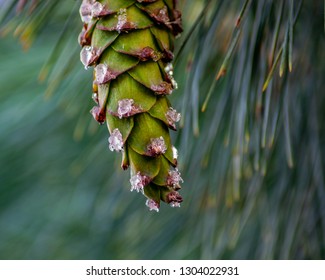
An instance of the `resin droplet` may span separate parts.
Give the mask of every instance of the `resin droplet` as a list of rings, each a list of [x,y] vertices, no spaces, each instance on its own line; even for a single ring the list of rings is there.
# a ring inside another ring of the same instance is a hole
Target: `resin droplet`
[[[173,159],[176,160],[178,159],[178,151],[173,145],[172,149],[173,155]]]
[[[169,75],[173,75],[173,64],[172,63],[168,63],[165,68],[166,73]]]
[[[116,29],[119,33],[123,29],[125,24],[127,24],[127,10],[125,8],[121,8],[117,14],[118,16],[118,22],[116,28]]]
[[[170,77],[172,85],[174,89],[178,89],[178,84],[174,78],[172,77]]]
[[[179,207],[180,207],[180,203],[176,202],[173,202],[169,203],[170,206],[174,208]]]
[[[98,93],[94,92],[92,95],[92,97],[93,101],[97,104],[99,104],[99,100]]]
[[[168,10],[166,6],[165,6],[159,10],[159,11],[155,16],[156,20],[165,24],[168,24],[170,21],[168,14]]]
[[[99,17],[102,11],[103,11],[104,7],[100,2],[93,0],[84,0],[79,10],[81,18],[84,23],[89,24],[93,18]]]
[[[94,1],[92,0],[84,0],[82,4],[81,5],[80,10],[79,10],[82,21],[87,24],[92,20],[92,5]]]
[[[168,83],[164,81],[164,82],[160,83],[162,84],[156,85],[152,85],[151,88],[155,93],[159,95],[163,95],[167,94],[168,95],[172,93],[173,89],[172,84]]]
[[[181,175],[177,168],[174,169],[176,170],[171,170],[168,172],[167,185],[172,186],[177,185],[180,183],[178,182],[183,182],[183,178],[182,180]]]
[[[90,46],[84,46],[80,53],[80,59],[83,64],[84,64],[86,70],[87,68],[88,70],[89,65],[93,63],[95,61],[97,54],[96,56],[96,52],[94,48]]]
[[[123,149],[123,140],[121,132],[117,129],[118,128],[114,129],[108,140],[109,144],[109,149],[112,151],[122,151]]]
[[[105,122],[106,118],[106,111],[103,109],[97,106],[93,107],[91,111],[90,111],[95,120],[100,124],[103,124]]]
[[[138,172],[138,173],[130,178],[131,187],[131,191],[135,190],[135,191],[144,193],[143,192],[143,189],[145,185],[147,185],[149,181],[147,177],[140,174],[140,172]]]
[[[165,68],[166,73],[172,84],[173,89],[177,89],[178,87],[178,85],[176,81],[173,76],[174,72],[173,74],[173,67],[172,63],[168,63]]]
[[[138,55],[141,61],[145,61],[149,59],[151,59],[155,61],[158,61],[160,59],[161,55],[157,52],[151,48],[149,47],[144,47],[138,54]]]
[[[125,117],[129,116],[132,112],[134,108],[133,103],[134,105],[134,100],[132,99],[123,99],[118,101],[118,109],[117,111],[119,118]]]
[[[103,11],[104,7],[101,3],[96,1],[95,4],[94,2],[91,8],[91,13],[92,17],[98,17],[101,13]]]
[[[150,211],[154,211],[159,212],[159,204],[155,201],[151,199],[148,199],[146,202],[146,206],[150,208],[149,209]]]
[[[153,138],[151,139],[149,144],[147,148],[149,156],[157,156],[165,153],[167,149],[165,142],[163,137],[162,136],[158,138]]]
[[[105,82],[106,77],[108,70],[107,66],[104,64],[100,64],[96,66],[95,69],[96,82],[99,84],[101,84]]]
[[[168,123],[170,126],[175,127],[175,123],[180,121],[181,117],[181,114],[176,111],[176,110],[171,107],[170,107],[165,116],[166,116]]]
[[[183,200],[181,196],[178,192],[174,191],[172,192],[170,192],[167,196],[167,203],[172,207],[180,207],[180,204]]]

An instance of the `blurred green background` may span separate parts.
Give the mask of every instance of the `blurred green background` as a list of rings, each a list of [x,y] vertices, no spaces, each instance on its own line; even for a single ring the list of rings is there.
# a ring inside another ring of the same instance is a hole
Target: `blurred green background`
[[[93,105],[91,98],[92,70],[85,71],[79,61],[78,34],[81,28],[78,10],[79,1],[43,1],[32,17],[27,10],[16,16],[13,11],[15,1],[0,1],[1,36],[0,44],[0,259],[323,259],[325,255],[325,189],[324,185],[325,115],[325,79],[324,10],[323,1],[233,1],[180,1],[185,30],[176,47],[178,53],[175,74],[180,87],[171,98],[175,108],[183,112],[182,128],[172,135],[180,154],[180,169],[185,182],[181,193],[184,199],[181,209],[174,209],[163,204],[159,213],[149,212],[145,205],[145,197],[129,191],[128,172],[121,171],[119,165],[120,155],[109,152],[107,141],[108,133],[105,126],[98,126],[89,113]],[[287,57],[280,56],[268,88],[263,94],[262,87],[282,46]],[[288,64],[290,45],[292,49],[293,70],[290,74],[286,69],[281,79],[278,74],[281,63]],[[215,78],[227,54],[231,54],[226,75],[217,82]],[[297,17],[291,44],[286,34],[290,34],[290,10]],[[246,4],[240,28],[235,28],[236,19]],[[212,93],[205,112],[200,112],[209,92]],[[28,47],[31,39],[35,39],[28,51],[21,50]],[[231,53],[231,42],[235,42],[235,48]]]

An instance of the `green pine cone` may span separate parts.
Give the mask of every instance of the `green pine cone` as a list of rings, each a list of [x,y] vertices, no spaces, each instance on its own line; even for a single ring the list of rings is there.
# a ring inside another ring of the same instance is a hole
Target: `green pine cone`
[[[130,166],[131,174],[131,191],[142,192],[148,199],[146,203],[150,210],[159,210],[161,200],[169,204],[173,207],[179,207],[182,199],[178,192],[182,179],[177,168],[177,151],[172,145],[168,129],[176,130],[175,123],[179,121],[180,115],[171,106],[167,97],[178,86],[173,77],[173,70],[171,62],[173,58],[173,45],[175,36],[181,32],[181,13],[175,9],[175,0],[83,0],[80,11],[84,26],[78,40],[83,47],[80,56],[81,60],[85,67],[94,66],[93,97],[98,106],[94,107],[91,112],[96,120],[100,123],[106,122],[110,133],[109,142],[109,149],[122,152],[122,167],[125,171]]]

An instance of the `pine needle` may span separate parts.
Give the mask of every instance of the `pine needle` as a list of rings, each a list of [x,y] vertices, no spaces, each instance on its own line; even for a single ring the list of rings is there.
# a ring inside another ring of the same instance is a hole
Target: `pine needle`
[[[289,41],[288,58],[288,63],[289,71],[292,72],[292,65],[293,41],[293,32],[294,20],[293,16],[294,4],[293,0],[290,0],[290,8],[289,25]]]
[[[240,29],[235,31],[235,34],[234,34],[229,47],[227,53],[223,62],[219,70],[217,75],[216,80],[218,80],[223,76],[226,74],[228,66],[230,62],[231,57],[238,42],[241,31]]]
[[[282,46],[278,53],[276,58],[268,74],[263,86],[262,91],[264,92],[267,88],[270,82],[273,77],[274,72],[278,64],[283,51],[283,47]]]
[[[271,51],[270,59],[269,64],[269,65],[273,65],[274,59],[274,57],[278,40],[280,27],[281,25],[282,18],[283,12],[284,2],[285,1],[281,0],[281,3],[279,7],[279,11],[277,12],[278,16],[277,17],[275,29],[273,36]]]
[[[251,4],[251,0],[246,0],[242,8],[236,21],[235,27],[238,28],[239,28],[240,25],[242,21],[242,19],[246,10],[247,10],[247,7]]]
[[[288,45],[289,29],[287,29],[284,42],[283,44],[282,51],[280,66],[279,71],[279,76],[282,77],[285,69],[287,65]]]

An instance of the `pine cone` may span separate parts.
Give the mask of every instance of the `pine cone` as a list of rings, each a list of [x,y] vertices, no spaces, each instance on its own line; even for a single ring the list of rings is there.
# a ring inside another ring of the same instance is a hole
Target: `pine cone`
[[[79,37],[79,42],[83,48],[80,54],[81,60],[85,67],[94,66],[93,97],[98,106],[94,107],[91,112],[96,120],[101,124],[106,121],[110,133],[109,142],[109,149],[122,152],[122,169],[131,169],[131,191],[141,192],[148,198],[146,204],[150,210],[159,210],[161,200],[174,207],[179,207],[182,199],[178,192],[182,179],[177,168],[177,151],[172,145],[168,129],[176,130],[175,123],[179,121],[180,115],[171,106],[167,97],[178,86],[173,77],[173,70],[172,66],[174,38],[182,31],[180,12],[175,9],[175,0],[84,0],[80,9],[81,18],[84,23],[83,29]]]

